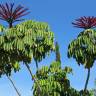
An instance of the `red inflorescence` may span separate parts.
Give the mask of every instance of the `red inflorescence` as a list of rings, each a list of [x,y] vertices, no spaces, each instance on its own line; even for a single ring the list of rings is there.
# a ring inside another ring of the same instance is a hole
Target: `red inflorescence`
[[[79,19],[76,19],[76,22],[72,22],[72,25],[73,23],[74,27],[81,28],[85,29],[94,28],[96,27],[96,17],[92,17],[94,16],[90,17],[91,16],[88,17],[82,16],[84,17],[80,17]]]
[[[15,9],[14,7],[14,3],[9,3],[11,4],[6,3],[4,4],[0,4],[0,19],[4,20],[8,22],[12,22],[13,23],[17,21],[21,21],[18,19],[23,16],[28,14],[30,12],[25,12],[29,9],[22,7],[24,6],[18,5]]]

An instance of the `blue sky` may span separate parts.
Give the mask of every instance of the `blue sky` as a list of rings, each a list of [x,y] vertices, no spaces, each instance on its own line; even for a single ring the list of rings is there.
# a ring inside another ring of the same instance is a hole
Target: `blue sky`
[[[30,14],[24,17],[24,18],[38,21],[47,22],[50,26],[55,35],[55,40],[58,41],[59,45],[60,45],[60,49],[62,62],[62,66],[69,66],[73,68],[73,75],[69,75],[69,77],[72,87],[79,89],[77,90],[83,89],[84,86],[87,73],[87,69],[86,71],[83,66],[78,66],[75,60],[73,59],[68,59],[67,57],[67,53],[68,45],[72,40],[76,38],[76,37],[82,30],[83,29],[74,28],[71,23],[75,19],[81,16],[96,16],[95,8],[96,4],[96,0],[0,0],[0,3],[9,2],[13,2],[18,5],[19,4],[24,5],[22,6],[28,7],[31,12]],[[12,77],[16,84],[18,88],[21,92],[22,96],[32,96],[31,88],[33,83],[32,82],[30,76],[27,71],[24,65],[21,65],[22,67],[20,72],[15,74],[14,72],[12,75]],[[0,80],[0,96],[17,96],[13,88],[8,79],[4,76],[1,76],[3,77]],[[91,70],[91,75],[88,87],[90,90],[90,88],[94,88],[94,80],[96,77],[96,66],[94,62],[94,65],[92,69]],[[40,68],[43,65],[47,65],[54,61],[54,54],[51,54],[51,55],[42,61],[39,65]],[[34,73],[36,69],[34,61],[32,61],[31,66],[31,68],[33,72]],[[4,24],[7,26],[4,22],[0,20],[0,23]]]

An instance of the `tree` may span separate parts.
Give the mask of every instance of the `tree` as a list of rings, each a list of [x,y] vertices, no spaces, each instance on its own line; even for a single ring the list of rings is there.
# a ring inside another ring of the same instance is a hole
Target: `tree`
[[[5,21],[9,24],[9,28],[12,28],[13,27],[13,23],[19,21],[24,20],[22,19],[18,19],[21,17],[28,14],[30,12],[25,12],[29,9],[22,7],[24,6],[18,5],[15,9],[14,7],[14,3],[9,3],[11,4],[6,3],[4,4],[0,4],[0,19]],[[21,96],[13,81],[10,76],[11,66],[10,64],[8,66],[8,63],[10,63],[9,61],[9,59],[7,63],[6,61],[7,66],[5,67],[6,66],[3,64],[4,66],[3,67],[6,68],[6,69],[2,69],[2,65],[1,67],[0,65],[1,69],[0,67],[1,71],[0,69],[0,74],[1,74],[5,73],[9,80],[12,84],[14,88],[18,95],[19,96]],[[18,70],[19,66],[18,67],[17,61],[13,63],[17,63],[13,65],[16,67],[17,65],[17,70],[15,67],[15,71]],[[5,53],[1,52],[1,55],[3,53],[5,57],[8,56],[8,52],[3,52]],[[0,31],[3,31],[4,27],[3,29],[3,26],[0,26]],[[4,63],[6,62],[2,61],[2,63]],[[0,51],[3,51],[2,48]],[[7,69],[8,69],[9,70],[5,70]]]
[[[0,53],[1,51],[0,56],[1,56],[0,61],[0,65],[1,65],[0,69],[2,70],[0,74],[1,75],[8,74],[6,75],[10,76],[12,71],[13,70],[16,72],[20,70],[20,62],[22,62],[27,66],[25,67],[30,68],[31,67],[27,64],[31,63],[32,58],[38,61],[39,63],[50,51],[54,50],[54,36],[53,32],[51,32],[49,28],[47,23],[39,22],[37,22],[29,20],[29,21],[24,22],[15,26],[11,28],[2,28],[2,25],[1,27],[2,31],[2,35],[0,35]],[[27,70],[32,73],[30,70],[30,69]],[[33,80],[33,77],[31,73],[32,78]]]
[[[34,96],[64,96],[69,94],[71,93],[67,93],[69,89],[70,91],[70,83],[67,77],[67,73],[68,74],[72,72],[72,69],[68,67],[66,67],[63,69],[61,69],[61,60],[60,56],[59,47],[58,43],[56,41],[55,47],[56,61],[51,63],[52,64],[48,67],[49,66],[43,66],[40,70],[39,68],[34,76],[36,79],[37,77],[38,82],[37,84],[37,82],[34,82],[33,88],[33,92]],[[38,83],[39,83],[40,87],[40,89],[38,89]]]
[[[87,89],[87,95],[84,95],[83,92],[84,91],[79,91],[73,88],[72,87],[70,84],[70,82],[68,78],[67,77],[68,74],[72,73],[72,69],[71,68],[66,66],[65,68],[61,68],[60,55],[58,42],[57,44],[57,41],[55,47],[56,61],[51,63],[49,67],[47,66],[41,66],[43,67],[39,69],[34,76],[36,79],[37,77],[38,82],[37,84],[37,82],[34,82],[33,89],[33,95],[35,96],[93,96],[93,92],[89,90],[89,92]],[[38,88],[38,83],[39,83],[40,87],[40,91]],[[57,54],[58,52],[59,54],[59,55]]]
[[[11,76],[11,72],[12,70],[17,71],[19,70],[18,62],[16,61],[12,61],[11,63],[9,59],[11,58],[7,56],[10,55],[8,51],[1,48],[0,49],[0,57],[1,55],[0,62],[0,78],[2,75],[6,75],[9,80],[13,86],[15,90],[18,95],[18,96],[22,96],[21,95],[18,89],[17,89],[15,84],[10,76]],[[4,40],[4,37],[2,37],[3,33],[1,35],[0,33],[0,38],[2,38],[1,42],[1,46],[0,44],[1,47],[3,43],[2,40]],[[4,28],[1,24],[0,27],[0,31],[4,31]],[[14,68],[10,68],[13,66],[14,64]]]
[[[96,58],[96,53],[95,49],[96,51],[96,45],[95,47],[96,43],[95,41],[96,39],[96,31],[94,29],[90,29],[88,28],[92,28],[96,27],[96,18],[94,17],[82,17],[78,19],[76,19],[76,23],[72,23],[76,26],[75,27],[82,28],[86,29],[78,35],[76,39],[71,42],[68,47],[68,55],[69,59],[71,57],[75,58],[78,64],[80,65],[80,64],[84,65],[87,70],[88,68],[88,72],[86,81],[84,89],[85,94],[87,90],[87,87],[90,75],[90,69],[93,65]]]
[[[39,70],[37,71],[35,76],[34,77],[38,79],[38,83],[39,83],[41,89],[40,93],[38,89],[38,84],[36,83],[34,83],[33,90],[33,92],[34,96],[65,96],[65,93],[66,95],[67,96],[68,96],[67,94],[70,94],[68,93],[67,93],[70,88],[70,83],[67,77],[67,73],[68,75],[72,70],[71,68],[67,67],[66,67],[63,69],[61,69],[61,65],[60,62],[54,62],[48,67],[49,66],[44,66]],[[38,95],[39,94],[41,95]]]

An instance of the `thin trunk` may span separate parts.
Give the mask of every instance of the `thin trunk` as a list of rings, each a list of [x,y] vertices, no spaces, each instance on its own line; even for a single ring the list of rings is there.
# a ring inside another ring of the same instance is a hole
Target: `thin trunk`
[[[84,93],[86,93],[89,80],[90,76],[90,69],[89,67],[87,77],[84,90]]]
[[[59,48],[58,42],[56,42],[55,47],[56,48],[55,51],[56,57],[56,61],[61,63],[61,58]]]
[[[41,93],[41,88],[38,82],[33,76],[32,72],[29,65],[27,64],[25,64],[31,76],[32,80],[33,80],[37,83],[38,87],[38,96],[42,96],[40,95]]]
[[[21,95],[15,85],[11,78],[8,76],[7,77],[13,86],[15,90],[18,95],[18,96],[22,96]]]
[[[34,80],[32,72],[28,64],[25,64],[31,76],[32,80]]]
[[[12,23],[13,22],[9,23],[9,28],[12,28],[13,27]]]
[[[38,71],[38,63],[36,59],[35,63],[36,61],[36,67]]]

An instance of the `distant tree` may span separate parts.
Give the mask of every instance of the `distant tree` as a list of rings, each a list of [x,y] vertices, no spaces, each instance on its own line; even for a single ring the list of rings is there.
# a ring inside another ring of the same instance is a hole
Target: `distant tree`
[[[75,27],[87,29],[85,30],[78,35],[76,39],[71,42],[68,47],[68,55],[69,59],[71,57],[75,58],[78,64],[80,65],[80,64],[84,65],[87,70],[88,68],[88,72],[86,81],[84,90],[85,94],[87,90],[87,87],[90,75],[90,70],[93,65],[95,60],[96,60],[96,50],[95,52],[96,48],[96,41],[95,43],[96,37],[96,30],[92,29],[93,28],[96,27],[96,17],[82,17],[78,19],[76,19],[76,22],[72,24],[76,25],[75,26]],[[90,27],[91,29],[89,29]]]

